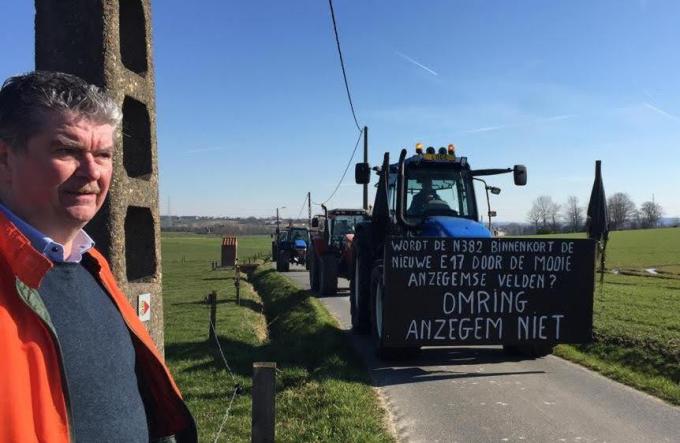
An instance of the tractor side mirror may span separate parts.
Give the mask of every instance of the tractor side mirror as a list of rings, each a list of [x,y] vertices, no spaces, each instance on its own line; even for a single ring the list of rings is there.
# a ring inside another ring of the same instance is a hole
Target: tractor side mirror
[[[513,169],[513,176],[515,185],[522,186],[526,185],[527,181],[527,168],[523,165],[515,165]]]
[[[490,192],[494,195],[499,195],[501,193],[501,189],[497,187],[490,186],[489,189]]]
[[[370,181],[370,165],[367,163],[357,163],[355,166],[355,182],[358,184],[368,184]]]
[[[312,220],[311,225],[312,227],[317,228],[318,228],[319,224],[319,221],[317,217],[314,217]]]

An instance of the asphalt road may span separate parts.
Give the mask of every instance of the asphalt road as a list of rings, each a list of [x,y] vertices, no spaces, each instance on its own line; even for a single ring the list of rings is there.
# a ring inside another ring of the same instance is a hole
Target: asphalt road
[[[511,360],[497,347],[427,348],[413,361],[386,364],[375,358],[368,338],[350,334],[349,282],[341,278],[337,296],[320,299],[337,320],[365,361],[375,385],[381,389],[401,441],[410,442],[680,442],[680,409],[574,364],[553,356],[532,360]],[[285,275],[301,288],[309,289],[308,273],[300,269],[292,269]]]

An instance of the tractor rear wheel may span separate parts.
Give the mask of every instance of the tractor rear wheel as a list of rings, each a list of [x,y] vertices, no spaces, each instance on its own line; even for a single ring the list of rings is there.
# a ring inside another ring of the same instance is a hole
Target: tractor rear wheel
[[[276,270],[279,272],[288,272],[289,270],[290,265],[289,260],[289,253],[286,251],[280,251],[278,255],[277,260]]]
[[[327,254],[320,257],[320,295],[335,295],[337,291],[337,285],[338,279],[337,275],[338,265],[338,261],[334,254]]]
[[[317,292],[319,291],[319,275],[320,271],[319,267],[319,260],[315,253],[313,252],[307,257],[309,265],[309,275],[310,287],[312,291]]]

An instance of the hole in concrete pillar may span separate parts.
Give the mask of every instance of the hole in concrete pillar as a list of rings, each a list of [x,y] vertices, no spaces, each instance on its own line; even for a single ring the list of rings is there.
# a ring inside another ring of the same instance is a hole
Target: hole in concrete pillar
[[[147,59],[146,32],[146,21],[141,0],[119,0],[119,30],[121,59],[124,66],[137,74],[143,75],[148,70]]]
[[[125,237],[126,274],[129,282],[142,279],[147,280],[155,277],[157,266],[156,248],[154,223],[150,208],[143,207],[129,206],[127,212],[124,225]]]
[[[128,176],[134,178],[144,178],[148,180],[152,171],[152,151],[150,129],[150,118],[146,105],[130,97],[125,97],[123,105],[123,161],[124,167]]]

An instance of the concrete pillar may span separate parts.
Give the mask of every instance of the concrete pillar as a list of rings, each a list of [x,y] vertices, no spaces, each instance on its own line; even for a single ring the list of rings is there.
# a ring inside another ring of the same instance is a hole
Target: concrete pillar
[[[151,16],[150,0],[36,0],[36,69],[68,72],[79,76],[89,82],[104,87],[123,108],[123,124],[116,136],[116,151],[114,155],[114,174],[109,195],[103,209],[85,228],[96,241],[97,247],[110,261],[114,274],[132,305],[136,308],[138,296],[144,293],[151,293],[151,318],[145,324],[163,354],[163,314],[161,286],[160,226],[158,190],[158,165],[156,141],[155,81],[152,57]]]

